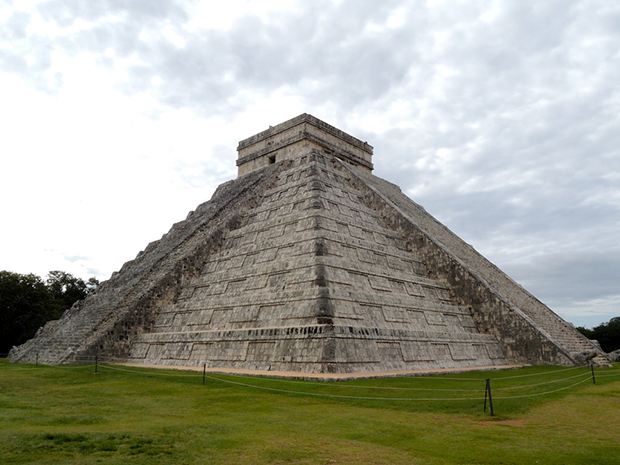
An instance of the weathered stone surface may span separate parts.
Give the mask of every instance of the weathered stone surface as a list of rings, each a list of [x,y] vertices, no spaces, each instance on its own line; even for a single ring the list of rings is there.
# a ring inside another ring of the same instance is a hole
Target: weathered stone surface
[[[577,362],[582,365],[587,363],[597,357],[598,353],[599,352],[593,351],[583,351],[585,352],[581,352],[573,354],[574,357]]]
[[[620,350],[616,350],[607,354],[608,357],[611,362],[620,362]]]
[[[160,307],[174,301],[181,290],[181,285],[199,274],[206,256],[221,248],[225,231],[236,228],[242,213],[257,203],[263,189],[270,188],[272,168],[259,173],[254,173],[236,181],[223,184],[214,194],[212,200],[201,205],[183,221],[174,225],[171,230],[158,241],[152,242],[132,261],[128,262],[93,294],[69,309],[60,320],[50,322],[41,329],[35,338],[12,350],[10,356],[12,361],[34,362],[38,353],[40,362],[54,364],[72,361],[83,355],[92,355],[98,352],[122,357],[126,355],[136,334],[147,330],[152,326],[154,315]]]
[[[371,172],[373,168],[372,161],[373,147],[368,144],[308,114],[304,114],[241,141],[238,147],[238,175],[242,176],[250,172],[273,163],[302,156],[313,150],[318,149],[335,156],[360,169]]]
[[[59,363],[74,361],[80,356],[98,353],[127,362],[153,364],[324,373],[350,373],[488,366],[520,363],[573,365],[586,362],[576,354],[594,350],[599,361],[606,361],[604,354],[569,325],[400,192],[396,186],[370,174],[372,148],[305,114],[240,143],[240,148],[254,147],[260,156],[239,152],[247,170],[236,180],[220,186],[213,197],[120,270],[94,294],[42,329],[36,338],[11,352],[12,361],[33,361],[38,352],[40,362]],[[270,140],[285,157],[263,166],[251,162],[269,156]],[[362,165],[349,155],[361,151],[369,155]],[[313,129],[298,131],[300,124],[310,122]],[[302,136],[312,131],[310,140]]]

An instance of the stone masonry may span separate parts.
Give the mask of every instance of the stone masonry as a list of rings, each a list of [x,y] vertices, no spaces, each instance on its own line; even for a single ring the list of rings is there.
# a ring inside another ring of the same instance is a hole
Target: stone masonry
[[[96,353],[124,362],[170,366],[204,366],[215,369],[272,370],[309,373],[363,373],[499,366],[509,364],[579,364],[578,353],[596,351],[598,363],[607,359],[592,343],[403,194],[397,186],[372,175],[372,147],[306,113],[239,143],[239,178],[221,185],[211,199],[138,255],[93,294],[67,311],[60,320],[46,324],[34,339],[10,352],[12,361],[32,362],[37,355],[42,363],[68,363]]]

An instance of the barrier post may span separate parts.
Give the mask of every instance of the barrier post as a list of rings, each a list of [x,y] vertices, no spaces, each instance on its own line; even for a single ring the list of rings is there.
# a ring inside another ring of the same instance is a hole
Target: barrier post
[[[35,361],[35,366],[38,367],[38,361],[39,355],[37,351]]]
[[[485,399],[484,408],[485,413],[486,411],[486,404],[487,396],[488,394],[489,403],[490,415],[494,417],[494,410],[493,406],[491,388],[490,379],[486,379]]]
[[[206,362],[203,367],[203,374],[202,385],[205,385],[206,371]]]
[[[594,370],[594,364],[592,363],[590,364],[591,368],[592,378],[593,384],[596,384],[596,382]]]

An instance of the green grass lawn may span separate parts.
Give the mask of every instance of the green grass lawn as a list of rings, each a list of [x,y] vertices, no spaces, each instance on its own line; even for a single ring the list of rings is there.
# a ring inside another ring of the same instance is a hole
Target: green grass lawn
[[[427,377],[357,380],[344,383],[312,382],[209,374],[203,386],[201,373],[193,373],[100,366],[95,376],[93,366],[48,367],[10,364],[0,360],[0,463],[83,464],[216,464],[220,463],[325,464],[349,463],[372,464],[620,464],[620,367],[597,369],[595,386],[587,368],[533,367],[516,370]],[[495,417],[483,412],[485,378],[491,378]]]

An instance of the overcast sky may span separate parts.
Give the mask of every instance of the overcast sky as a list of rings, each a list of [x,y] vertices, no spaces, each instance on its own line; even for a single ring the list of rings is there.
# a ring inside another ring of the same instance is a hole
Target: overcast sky
[[[620,2],[604,0],[407,1],[403,0],[207,1],[137,0],[0,0],[0,269],[45,276],[49,270],[63,270],[85,279],[92,276],[104,280],[208,198],[219,184],[236,177],[237,142],[305,111],[373,145],[375,174],[399,185],[409,196],[568,321],[592,327],[620,313]]]

